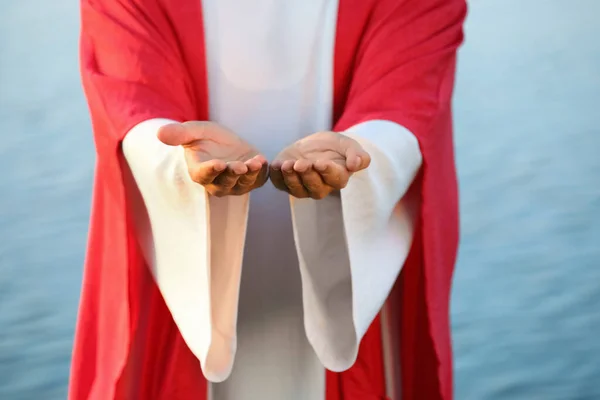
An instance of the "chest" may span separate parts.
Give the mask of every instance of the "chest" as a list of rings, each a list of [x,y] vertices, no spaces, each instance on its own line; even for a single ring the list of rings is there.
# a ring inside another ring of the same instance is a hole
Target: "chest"
[[[262,91],[283,89],[299,83],[309,76],[319,75],[317,69],[325,65],[322,58],[333,58],[333,54],[338,6],[338,0],[255,0],[251,1],[237,0],[202,0],[205,37],[209,67],[209,79],[224,79],[230,84],[241,89]]]

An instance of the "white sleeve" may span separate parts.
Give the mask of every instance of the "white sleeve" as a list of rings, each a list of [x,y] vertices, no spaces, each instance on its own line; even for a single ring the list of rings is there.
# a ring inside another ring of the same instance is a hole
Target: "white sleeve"
[[[137,194],[131,196],[137,235],[145,257],[163,297],[186,343],[199,360],[206,378],[216,383],[227,378],[231,371],[236,349],[236,328],[241,266],[247,223],[249,196],[231,196],[220,198],[209,196],[203,187],[193,182],[189,176],[181,146],[173,147],[165,145],[156,138],[159,127],[175,121],[160,119],[152,119],[138,124],[126,136],[123,142],[123,151],[134,180],[128,183],[128,192]]]
[[[330,196],[322,200],[291,199],[294,231],[302,279],[306,334],[318,357],[327,369],[338,372],[348,369],[356,360],[361,339],[383,305],[408,255],[412,241],[419,198],[410,198],[406,193],[421,165],[422,158],[417,140],[411,132],[399,125],[389,121],[373,120],[355,126],[343,133],[358,141],[371,156],[372,160],[370,167],[352,176],[346,188],[341,191],[339,196]]]

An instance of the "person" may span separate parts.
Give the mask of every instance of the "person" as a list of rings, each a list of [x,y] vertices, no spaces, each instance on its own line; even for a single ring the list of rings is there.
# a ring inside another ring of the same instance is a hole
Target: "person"
[[[90,232],[74,346],[69,391],[69,399],[196,400],[296,399],[359,400],[380,399],[431,400],[452,398],[452,358],[449,319],[449,297],[458,241],[458,196],[453,152],[451,106],[457,50],[463,40],[464,0],[202,0],[81,0],[81,66],[83,83],[90,110],[97,154]]]

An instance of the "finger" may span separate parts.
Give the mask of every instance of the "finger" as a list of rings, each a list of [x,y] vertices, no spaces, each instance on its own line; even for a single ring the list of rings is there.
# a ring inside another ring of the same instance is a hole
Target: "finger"
[[[368,167],[371,161],[369,153],[365,151],[359,143],[354,139],[345,135],[341,134],[339,136],[338,149],[338,153],[346,158],[346,167],[350,173],[356,172]]]
[[[259,171],[262,169],[263,165],[267,164],[267,163],[266,159],[262,156],[258,155],[249,160],[246,161],[245,164],[248,168],[249,173],[250,172]]]
[[[189,169],[189,173],[192,180],[197,183],[203,185],[207,185],[212,183],[227,167],[226,163],[220,160],[211,160],[205,162],[199,163],[194,167]]]
[[[265,159],[265,161],[262,165],[257,178],[254,186],[255,188],[262,187],[266,182],[269,177],[269,166],[267,161]]]
[[[370,165],[371,160],[370,156],[359,144],[355,142],[350,144],[346,151],[345,155],[346,161],[346,166],[349,172],[356,172],[366,168]]]
[[[315,170],[312,165],[308,169],[303,172],[298,172],[301,182],[304,187],[308,192],[311,198],[316,199],[322,199],[328,195],[331,191],[333,187],[326,185],[321,176],[320,173]]]
[[[306,159],[301,159],[294,162],[293,168],[296,172],[301,173],[302,173],[311,169],[312,169],[312,162]]]
[[[343,189],[347,185],[350,175],[347,169],[343,166],[333,161],[327,160],[318,160],[314,165],[315,170],[318,171],[325,184],[330,186],[334,189],[339,190]]]
[[[289,172],[284,171],[283,174],[284,181],[289,193],[293,196],[299,198],[306,198],[310,197],[310,196],[307,190],[303,185],[298,174],[295,171]]]
[[[200,126],[198,129],[190,129],[183,124],[177,123],[173,123],[162,126],[158,131],[157,134],[158,139],[165,144],[172,146],[185,145],[202,138],[202,130]]]
[[[271,164],[269,171],[269,178],[274,186],[279,190],[287,192],[287,187],[285,183],[281,169],[281,162],[276,161]]]
[[[231,161],[227,163],[227,169],[238,175],[242,175],[248,172],[248,168],[244,162],[240,161]]]
[[[237,183],[240,177],[248,171],[246,166],[241,162],[231,162],[227,164],[227,169],[217,176],[213,182],[213,184],[219,186],[221,190],[226,191],[230,191]]]
[[[281,169],[285,174],[286,170],[288,172],[292,172],[295,164],[295,160],[285,160],[287,161],[283,161],[281,165]]]
[[[256,157],[252,159],[245,162],[245,164],[248,170],[245,174],[240,176],[237,183],[236,188],[239,189],[243,189],[251,187],[255,184],[263,166],[263,164],[260,159]]]
[[[283,164],[283,161],[279,160],[275,160],[271,162],[271,169],[275,169],[280,170]]]
[[[217,124],[209,121],[188,121],[183,123],[177,123],[177,122],[165,125],[159,128],[157,134],[158,139],[165,144],[173,146],[183,145],[184,146],[191,144],[199,140],[208,139],[212,139],[224,133],[229,133]]]
[[[216,190],[220,191],[222,195],[228,194],[237,183],[239,178],[239,175],[232,171],[228,169],[227,170],[218,175],[216,179],[213,181],[212,186],[214,186]]]
[[[294,169],[295,160],[288,160],[283,163],[281,168],[283,176],[284,181],[289,193],[293,196],[299,198],[306,198],[310,196],[307,190],[303,185],[300,179],[299,175]]]

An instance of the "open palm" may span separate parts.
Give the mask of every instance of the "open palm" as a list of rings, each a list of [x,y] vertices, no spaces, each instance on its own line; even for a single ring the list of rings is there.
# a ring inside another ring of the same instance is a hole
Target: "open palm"
[[[323,198],[335,190],[340,190],[346,186],[351,174],[367,167],[370,163],[370,156],[356,141],[347,136],[334,132],[319,132],[300,140],[283,150],[276,158],[271,165],[271,180],[278,189],[288,192],[295,197],[302,198],[310,197],[316,199]]]
[[[245,194],[251,190],[261,186],[266,182],[268,174],[267,160],[256,149],[231,131],[215,123],[199,121],[191,121],[180,124],[172,124],[162,127],[158,133],[159,140],[170,146],[183,146],[186,161],[191,179],[199,184],[203,185],[211,195],[219,196]]]

